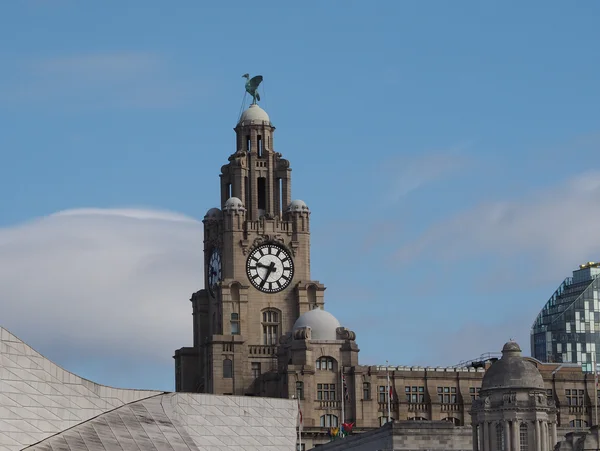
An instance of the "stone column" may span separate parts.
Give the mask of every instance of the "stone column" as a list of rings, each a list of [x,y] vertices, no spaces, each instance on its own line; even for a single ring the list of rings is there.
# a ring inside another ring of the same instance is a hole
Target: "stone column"
[[[512,451],[511,444],[511,436],[510,425],[509,421],[504,420],[503,423],[504,443],[504,451]]]
[[[547,435],[545,426],[545,422],[540,422],[540,427],[541,441],[540,439],[541,445],[541,451],[548,451],[547,444]]]
[[[551,449],[553,449],[555,445],[556,445],[558,441],[557,436],[557,426],[556,422],[552,422],[551,425]]]
[[[490,447],[490,427],[489,423],[486,421],[482,423],[483,429],[483,436],[484,444],[481,450],[479,451],[491,451]]]
[[[486,451],[485,431],[484,433],[484,431],[486,423],[482,422],[481,421],[478,425],[479,446],[479,451]]]
[[[540,424],[538,420],[534,420],[535,430],[535,434],[534,432],[535,440],[535,451],[542,451],[541,438],[540,428]]]
[[[513,420],[512,423],[512,451],[520,451],[520,424],[517,420]]]
[[[545,450],[548,451],[552,451],[549,445],[550,445],[549,427],[547,421],[543,422],[544,438]]]
[[[473,448],[472,446],[473,451],[479,451],[479,445],[478,428],[477,424],[473,423],[472,426],[472,440]]]

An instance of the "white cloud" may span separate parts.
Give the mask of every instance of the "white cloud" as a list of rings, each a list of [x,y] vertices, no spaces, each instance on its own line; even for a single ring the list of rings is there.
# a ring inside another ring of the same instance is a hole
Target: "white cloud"
[[[201,223],[190,218],[169,212],[135,209],[121,210],[83,209],[65,211],[24,224],[0,229],[0,324],[43,352],[49,352],[54,358],[107,357],[122,356],[131,363],[172,366],[172,355],[176,348],[192,345],[192,323],[190,295],[203,286],[202,231]]]
[[[432,226],[413,242],[401,248],[397,254],[399,259],[407,262],[420,257],[457,261],[482,256],[508,260],[522,257],[537,262],[531,269],[531,275],[555,271],[552,277],[563,274],[576,264],[599,256],[600,252],[600,171],[581,174],[557,186],[533,193],[524,193],[521,199],[483,204]]]

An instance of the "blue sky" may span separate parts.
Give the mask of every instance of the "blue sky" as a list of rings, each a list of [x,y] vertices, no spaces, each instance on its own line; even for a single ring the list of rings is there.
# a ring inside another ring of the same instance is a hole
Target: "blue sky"
[[[7,2],[0,23],[2,74],[0,78],[0,324],[52,359],[83,376],[103,383],[135,387],[173,389],[172,350],[191,341],[190,293],[202,287],[201,220],[206,210],[219,204],[218,172],[234,149],[234,128],[243,96],[242,73],[263,74],[262,104],[277,128],[274,146],[293,164],[293,197],[304,199],[312,210],[312,274],[327,286],[325,307],[356,333],[363,363],[447,365],[498,349],[511,336],[529,349],[529,328],[538,310],[579,262],[600,259],[600,175],[598,155],[600,144],[600,64],[598,55],[600,4],[593,2],[375,2],[341,1],[319,2],[208,2],[106,1],[96,5],[62,0]]]

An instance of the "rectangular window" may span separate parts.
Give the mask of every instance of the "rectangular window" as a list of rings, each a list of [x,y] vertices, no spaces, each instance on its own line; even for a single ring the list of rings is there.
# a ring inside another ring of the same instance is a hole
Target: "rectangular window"
[[[296,398],[302,400],[304,399],[304,395],[303,390],[304,386],[302,381],[297,381],[296,384]]]
[[[252,362],[251,365],[252,375],[254,379],[256,379],[260,377],[261,373],[261,363],[259,362]]]
[[[457,391],[456,387],[437,387],[438,397],[438,401],[442,404],[457,404],[457,397],[456,393]]]
[[[379,386],[378,391],[378,402],[383,403],[387,402],[387,387],[385,386]]]
[[[406,400],[410,403],[424,403],[425,401],[424,386],[405,386]]]
[[[260,135],[257,136],[258,155],[259,158],[263,156],[263,149],[262,136]]]
[[[317,400],[332,401],[336,400],[335,384],[317,384]]]
[[[364,382],[363,385],[363,399],[365,400],[369,400],[371,399],[370,394],[370,383],[366,382]]]
[[[259,177],[257,181],[257,195],[258,193],[257,205],[259,210],[266,210],[267,197],[266,192],[266,178],[262,177]]]

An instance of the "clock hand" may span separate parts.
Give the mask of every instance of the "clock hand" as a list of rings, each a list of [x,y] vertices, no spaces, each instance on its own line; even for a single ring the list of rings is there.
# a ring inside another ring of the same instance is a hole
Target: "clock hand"
[[[267,270],[265,277],[261,282],[260,286],[261,288],[265,286],[264,285],[272,272],[274,271],[275,267],[275,266],[274,262],[271,262],[269,266],[263,265]]]

